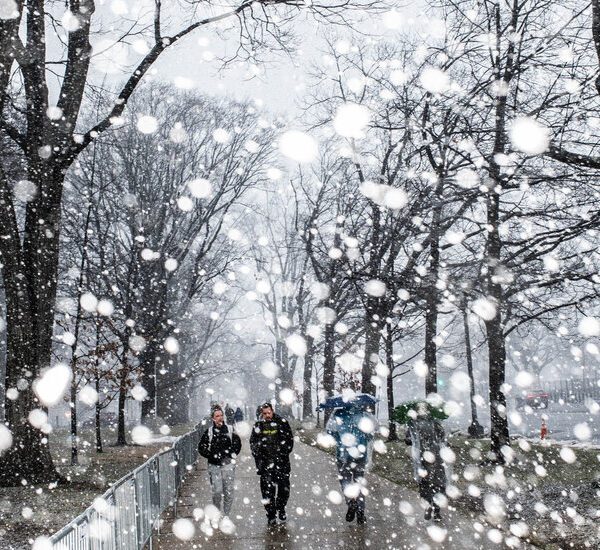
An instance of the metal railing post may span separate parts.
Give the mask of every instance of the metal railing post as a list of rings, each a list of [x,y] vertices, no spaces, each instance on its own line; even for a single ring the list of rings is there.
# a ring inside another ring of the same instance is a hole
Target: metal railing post
[[[90,550],[100,548],[108,550],[125,548],[129,550],[134,547],[140,550],[148,544],[151,550],[154,530],[160,533],[160,517],[172,501],[176,516],[179,490],[187,471],[187,466],[195,462],[196,454],[190,451],[196,444],[199,435],[197,429],[177,439],[170,449],[155,454],[143,464],[116,482],[101,496],[113,509],[112,513],[105,515],[100,511],[90,507],[64,527],[50,537],[51,543],[67,550]],[[90,534],[90,523],[104,521],[109,525],[110,538],[102,539],[97,543],[92,541]]]

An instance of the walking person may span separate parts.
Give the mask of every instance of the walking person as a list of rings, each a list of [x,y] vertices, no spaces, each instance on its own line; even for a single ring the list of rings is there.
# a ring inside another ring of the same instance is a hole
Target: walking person
[[[238,435],[225,423],[223,410],[218,406],[212,409],[211,424],[201,437],[198,448],[200,455],[207,459],[209,479],[212,491],[213,504],[223,513],[223,520],[227,522],[233,502],[236,458],[241,450],[241,441]]]
[[[338,477],[348,507],[346,515],[346,521],[351,522],[356,518],[357,523],[361,525],[366,523],[364,480],[367,467],[371,460],[372,448],[372,443],[377,422],[373,415],[360,407],[351,406],[335,409],[328,422],[326,428],[328,433],[333,436],[336,442],[336,463],[338,471]]]
[[[407,421],[407,436],[405,442],[412,445],[412,452],[414,472],[414,477],[418,484],[420,497],[426,501],[427,505],[424,516],[426,520],[433,519],[437,521],[441,519],[440,508],[436,501],[436,495],[445,493],[446,487],[446,477],[445,466],[439,450],[444,446],[445,436],[444,430],[439,419],[433,418],[423,406],[415,416]]]
[[[232,425],[234,424],[234,412],[233,408],[228,405],[230,404],[226,404],[225,409],[225,416],[227,424]]]
[[[290,490],[290,474],[291,468],[289,456],[293,448],[293,435],[289,424],[286,419],[274,413],[271,403],[265,403],[260,407],[261,419],[256,422],[250,438],[251,451],[256,463],[257,473],[260,477],[260,486],[269,526],[277,525],[277,515],[281,522],[285,523],[287,518],[285,509],[289,498]]]
[[[242,422],[244,418],[244,415],[241,408],[238,406],[235,411],[234,416],[234,422],[237,423]]]

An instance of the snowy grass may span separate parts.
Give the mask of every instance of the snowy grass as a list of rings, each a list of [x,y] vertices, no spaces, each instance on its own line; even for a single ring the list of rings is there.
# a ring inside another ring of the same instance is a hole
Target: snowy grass
[[[537,546],[544,548],[600,548],[600,450],[593,447],[572,446],[562,443],[521,440],[513,440],[514,459],[512,464],[501,467],[485,463],[490,447],[489,439],[473,440],[460,432],[449,435],[448,443],[456,458],[452,468],[452,484],[458,489],[460,496],[450,501],[450,505],[477,519],[485,520],[484,494],[495,493],[505,502],[505,515],[500,522],[507,533],[516,523],[525,522],[529,528],[528,539]],[[416,491],[410,449],[402,440],[403,434],[400,429],[401,441],[386,442],[387,453],[383,454],[374,453],[373,472],[399,485]],[[299,437],[306,443],[316,446],[317,428],[298,430]],[[565,446],[573,450],[574,456],[561,451]]]
[[[79,466],[70,466],[70,440],[68,432],[64,430],[57,430],[50,438],[51,452],[60,472],[70,482],[51,489],[46,486],[26,486],[10,488],[0,488],[0,550],[18,550],[30,548],[31,541],[41,535],[50,535],[59,529],[85,510],[92,502],[95,497],[100,495],[113,483],[143,463],[154,454],[165,448],[170,448],[172,444],[167,438],[157,436],[158,441],[145,446],[134,445],[123,447],[112,446],[116,438],[115,432],[108,429],[103,432],[104,453],[96,453],[94,445],[94,434],[92,430],[83,430],[80,435],[81,439],[80,443]],[[173,427],[170,436],[180,436],[194,428],[194,424],[186,424]]]

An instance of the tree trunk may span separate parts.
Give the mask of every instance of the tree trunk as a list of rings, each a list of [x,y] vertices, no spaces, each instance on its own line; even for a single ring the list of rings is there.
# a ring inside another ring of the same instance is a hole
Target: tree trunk
[[[286,344],[282,340],[280,347],[280,355],[279,359],[280,371],[280,379],[281,381],[279,389],[290,389],[294,392],[294,385],[293,381],[295,361],[290,362],[289,352]],[[282,403],[278,400],[279,412],[285,417],[290,419],[293,415],[291,404]]]
[[[96,453],[102,453],[103,451],[101,432],[101,409],[100,402],[99,397],[95,404],[95,429]],[[100,395],[100,380],[97,375],[95,378],[95,389],[98,395]]]
[[[496,314],[492,319],[485,321],[488,344],[489,368],[489,395],[491,427],[491,451],[495,456],[496,461],[503,463],[505,458],[501,452],[502,447],[510,444],[508,423],[506,411],[506,399],[502,389],[505,382],[505,369],[506,357],[505,342],[503,330],[503,314],[502,310],[503,296],[501,284],[499,280],[500,274],[501,240],[498,232],[500,211],[498,193],[494,190],[490,190],[487,198],[488,224],[491,229],[488,233],[487,252],[489,265],[488,266],[487,280],[489,297],[494,300],[496,308]]]
[[[438,389],[437,362],[437,345],[435,341],[437,334],[438,312],[438,291],[437,284],[439,276],[439,267],[440,257],[439,242],[440,238],[439,231],[441,212],[441,188],[442,184],[440,184],[437,193],[438,204],[435,206],[430,230],[431,234],[430,257],[430,263],[428,277],[429,282],[426,299],[425,330],[425,362],[428,368],[425,383],[425,394],[437,393]]]
[[[304,358],[303,385],[303,409],[302,414],[303,420],[314,416],[314,410],[312,400],[312,385],[314,345],[314,341],[313,337],[306,335],[307,348],[307,352]]]
[[[386,358],[386,365],[388,370],[387,379],[387,394],[388,416],[388,424],[389,430],[388,441],[394,441],[398,440],[396,423],[392,420],[395,404],[393,386],[393,372],[394,368],[393,355],[393,337],[391,324],[387,322],[387,331],[385,340]]]
[[[437,393],[438,389],[437,370],[437,346],[435,342],[435,338],[437,333],[437,322],[438,318],[437,303],[437,292],[430,289],[426,302],[427,302],[425,317],[425,362],[427,366],[427,373],[425,383],[425,394]]]
[[[55,481],[61,478],[54,466],[47,442],[48,436],[32,426],[28,420],[29,413],[40,406],[31,385],[43,369],[50,366],[58,258],[61,189],[64,176],[56,167],[39,162],[30,164],[28,175],[40,191],[27,206],[25,228],[22,247],[16,218],[11,207],[12,199],[4,173],[0,171],[0,231],[3,236],[0,240],[6,301],[7,339],[6,388],[27,387],[19,391],[17,399],[6,404],[6,419],[13,436],[13,446],[0,457],[0,486],[20,485],[23,478],[33,485]]]
[[[382,322],[380,300],[372,296],[368,296],[365,309],[365,354],[362,367],[362,392],[375,396],[376,388],[372,381],[374,365],[378,360]],[[381,231],[381,211],[379,206],[373,202],[371,206],[371,222],[369,246],[368,276],[373,279],[380,277],[381,253],[380,249]],[[359,173],[362,182],[363,177],[361,169]]]
[[[160,361],[161,354],[164,350],[161,349],[161,345],[158,339],[153,337],[148,343],[146,348],[140,358],[140,364],[142,365],[143,377],[143,386],[147,393],[147,397],[142,401],[141,408],[142,423],[147,424],[149,419],[157,416],[156,406],[157,394],[156,380],[157,376],[157,372]]]
[[[123,446],[127,445],[126,434],[125,411],[127,392],[127,380],[129,373],[129,369],[128,360],[125,352],[123,360],[123,364],[119,372],[120,378],[118,405],[117,439],[116,444],[118,446]]]
[[[324,330],[324,353],[323,376],[323,388],[327,396],[333,395],[335,390],[334,384],[335,378],[335,333],[333,325],[327,324]]]
[[[506,357],[505,346],[500,319],[495,319],[486,323],[488,342],[489,366],[489,389],[491,428],[491,451],[495,454],[498,461],[503,463],[502,447],[510,444],[508,424],[506,410],[506,399],[502,389],[505,382],[505,361]]]
[[[463,322],[465,342],[465,350],[468,374],[470,382],[471,423],[468,429],[468,432],[471,437],[478,438],[482,437],[484,433],[483,427],[479,424],[477,416],[477,407],[475,401],[475,385],[473,369],[472,351],[470,337],[470,331],[468,321],[468,309],[466,300],[463,300],[461,307],[463,318]]]
[[[77,383],[74,375],[75,367],[72,367],[72,378],[70,386],[70,428],[71,450],[71,465],[75,465],[78,464],[78,441],[77,418],[77,408],[76,404],[77,392]]]
[[[489,391],[491,450],[496,462],[504,463],[504,457],[501,451],[503,446],[510,445],[508,424],[506,410],[506,399],[502,390],[505,379],[506,350],[503,330],[503,292],[501,284],[502,261],[502,241],[499,233],[500,225],[500,194],[505,184],[502,169],[498,162],[498,156],[506,153],[508,137],[506,132],[507,110],[507,94],[498,94],[495,100],[495,126],[492,156],[489,160],[491,180],[488,185],[486,196],[487,225],[488,225],[486,248],[487,268],[486,278],[488,295],[495,302],[496,314],[491,320],[484,321],[488,340],[489,372]],[[514,65],[516,58],[516,42],[508,42],[506,54],[506,66],[503,71],[499,62],[495,60],[494,73],[498,80],[502,79],[508,88],[514,73]],[[500,27],[500,4],[495,5],[495,26],[496,36],[500,37],[502,31]],[[516,28],[518,16],[518,7],[515,3],[512,14],[513,24]]]
[[[77,307],[75,319],[74,341],[71,347],[71,382],[70,386],[71,438],[71,464],[74,465],[78,464],[78,438],[77,415],[77,391],[78,387],[77,374],[77,347],[82,315],[81,296],[83,292],[85,266],[87,258],[87,248],[89,236],[88,231],[92,209],[91,201],[88,206],[86,218],[83,232],[82,255],[80,265],[80,270],[78,279],[77,296]]]
[[[377,364],[380,349],[381,327],[381,321],[380,308],[378,304],[379,299],[370,297],[367,300],[367,305],[365,313],[365,354],[362,366],[362,382],[361,391],[368,394],[375,395],[376,388],[372,380],[373,374],[373,367]]]
[[[162,363],[161,367],[158,371],[156,407],[157,405],[157,418],[162,420],[170,425],[183,424],[189,422],[190,387],[190,379],[180,377],[178,355],[168,356],[163,351],[163,355],[159,356]],[[161,370],[166,371],[164,374],[159,373]]]
[[[0,328],[0,422],[5,422],[5,406],[6,398],[5,394],[6,386],[5,388],[6,372],[6,325],[0,322],[2,325]],[[0,319],[5,320],[5,302],[4,289],[3,286],[0,290]]]
[[[28,334],[31,326],[24,322],[13,321],[13,316],[20,308],[15,308],[15,300],[7,299],[7,365],[6,388],[16,388],[19,380],[28,381],[27,387],[19,391],[18,399],[14,401],[8,400],[6,404],[6,418],[13,437],[13,445],[0,458],[0,486],[19,486],[24,478],[31,485],[57,481],[61,478],[54,466],[47,442],[47,435],[30,424],[28,420],[29,411],[40,407],[31,387],[31,373],[36,363],[36,347],[31,344],[33,335]],[[28,316],[28,312],[22,311],[23,316]]]

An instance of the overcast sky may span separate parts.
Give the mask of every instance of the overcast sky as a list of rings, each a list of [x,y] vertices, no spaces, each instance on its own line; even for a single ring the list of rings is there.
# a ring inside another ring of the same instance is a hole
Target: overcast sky
[[[277,113],[294,115],[298,113],[297,104],[305,92],[307,72],[311,65],[319,60],[324,44],[323,38],[326,32],[332,32],[332,25],[324,26],[298,19],[295,31],[298,38],[298,47],[292,56],[275,52],[267,52],[262,56],[265,61],[253,69],[251,63],[239,61],[222,70],[219,56],[232,51],[237,44],[235,32],[229,32],[230,38],[225,39],[214,31],[214,27],[199,29],[165,52],[153,69],[154,78],[171,82],[177,86],[195,89],[212,94],[242,99],[258,100],[264,102],[265,107]],[[368,18],[357,25],[357,30],[364,33],[389,33],[384,24],[385,15]],[[414,0],[400,10],[400,15],[407,26],[411,26],[411,19],[417,17],[420,0]],[[344,37],[349,38],[351,33],[346,33]],[[365,39],[358,34],[358,40]]]

